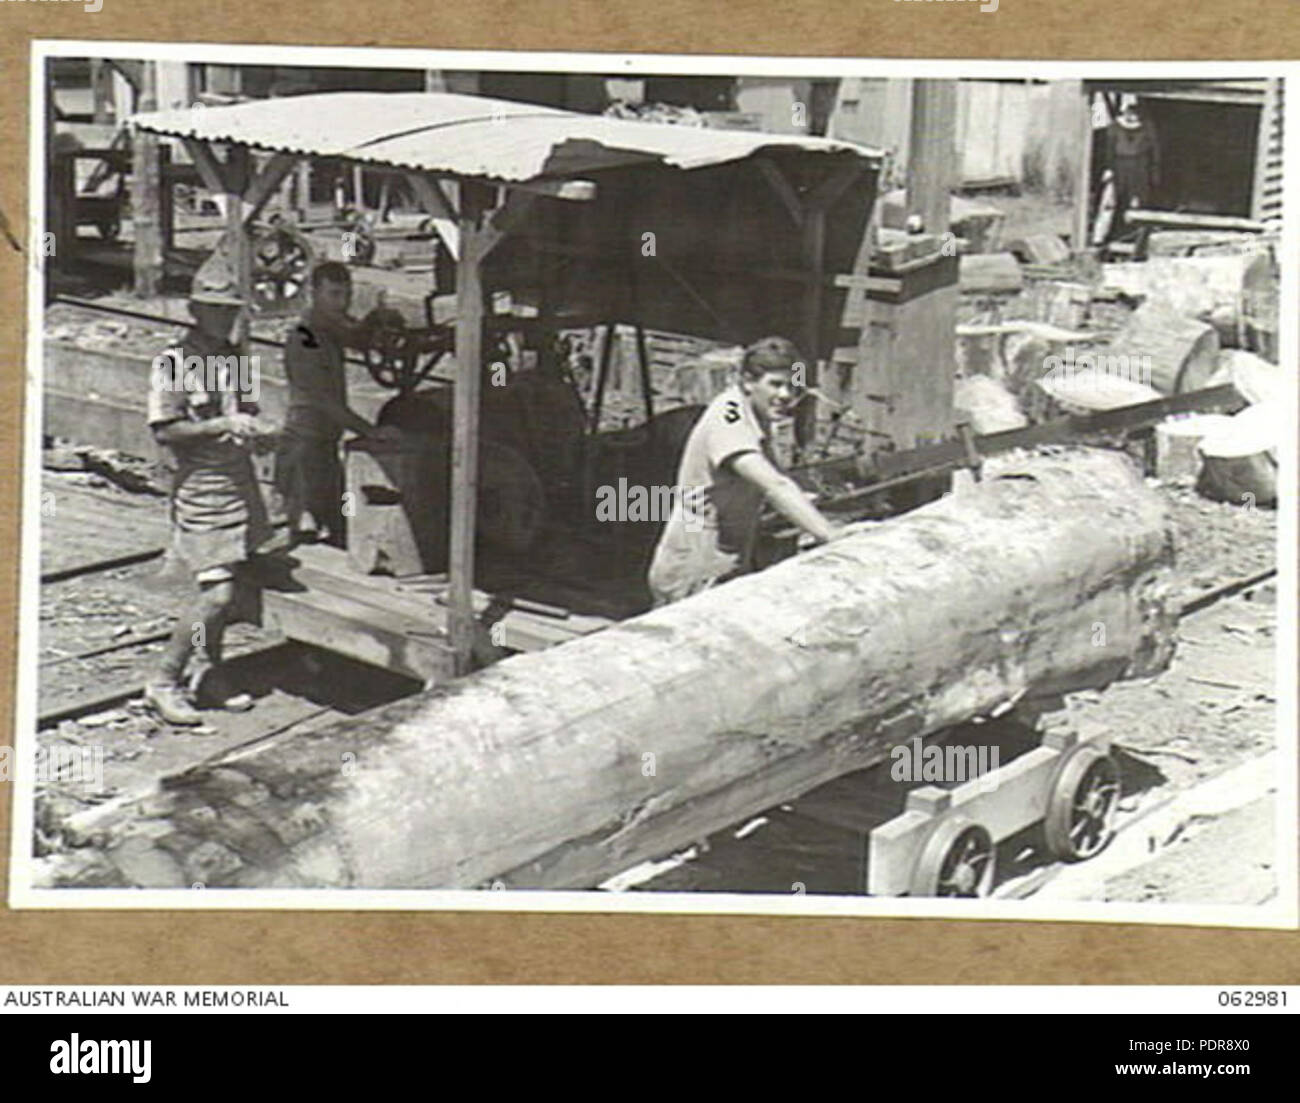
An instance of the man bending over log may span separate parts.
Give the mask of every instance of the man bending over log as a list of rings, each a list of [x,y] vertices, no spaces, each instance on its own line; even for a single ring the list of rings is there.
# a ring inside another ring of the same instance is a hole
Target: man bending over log
[[[792,374],[802,359],[796,347],[783,337],[767,337],[746,349],[737,380],[710,402],[688,438],[681,459],[673,508],[656,548],[647,577],[656,608],[753,569],[753,557],[761,509],[765,500],[786,518],[821,543],[835,539],[845,531],[823,516],[808,500],[799,486],[775,466],[769,434],[772,421],[787,415],[793,395]]]

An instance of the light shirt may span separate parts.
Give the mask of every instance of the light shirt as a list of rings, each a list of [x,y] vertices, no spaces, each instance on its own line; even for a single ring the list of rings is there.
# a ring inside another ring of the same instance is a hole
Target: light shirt
[[[680,465],[673,509],[656,548],[647,579],[657,604],[664,604],[704,589],[726,576],[750,569],[764,491],[735,471],[734,462],[741,455],[756,451],[771,460],[770,443],[739,385],[733,384],[713,399],[699,419],[686,442]]]

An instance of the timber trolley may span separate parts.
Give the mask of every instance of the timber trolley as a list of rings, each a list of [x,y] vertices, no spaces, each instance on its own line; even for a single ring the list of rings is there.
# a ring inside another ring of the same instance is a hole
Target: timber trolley
[[[948,789],[928,785],[909,791],[903,812],[869,832],[864,890],[871,896],[903,895],[972,897],[989,895],[995,882],[997,844],[1041,821],[1043,842],[1049,857],[1065,861],[1086,860],[1103,850],[1113,835],[1121,781],[1108,736],[1100,733],[1084,739],[1075,731],[1055,730],[1044,733],[1041,744],[990,772]]]

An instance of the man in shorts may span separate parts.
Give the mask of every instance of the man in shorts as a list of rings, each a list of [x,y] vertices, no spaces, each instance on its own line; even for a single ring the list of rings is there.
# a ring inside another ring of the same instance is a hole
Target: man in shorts
[[[194,322],[180,342],[155,359],[148,404],[148,420],[156,441],[173,453],[175,470],[171,500],[172,552],[191,574],[199,590],[195,601],[177,620],[157,670],[146,689],[145,701],[162,719],[176,726],[198,726],[203,720],[195,705],[241,710],[253,707],[250,695],[232,692],[221,667],[223,634],[235,594],[234,568],[271,535],[264,504],[254,478],[250,452],[266,447],[278,429],[260,417],[230,335],[243,303],[229,288],[195,290],[189,304]],[[196,648],[206,662],[188,682],[185,671]]]
[[[782,337],[766,337],[746,349],[737,380],[709,403],[688,438],[680,461],[674,506],[656,548],[647,577],[656,607],[667,604],[753,569],[753,555],[761,508],[765,501],[818,542],[828,542],[843,534],[843,529],[825,518],[808,500],[799,486],[775,466],[769,435],[772,421],[787,414],[794,394],[792,375],[801,364],[798,348]]]

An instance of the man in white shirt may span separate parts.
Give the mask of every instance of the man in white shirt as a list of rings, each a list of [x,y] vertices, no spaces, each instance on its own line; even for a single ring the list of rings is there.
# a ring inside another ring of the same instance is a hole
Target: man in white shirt
[[[708,405],[686,442],[678,472],[676,499],[649,568],[648,582],[656,606],[665,605],[751,570],[760,513],[764,501],[819,542],[827,542],[840,536],[844,530],[823,516],[809,501],[799,486],[775,466],[769,436],[772,420],[786,415],[793,397],[792,375],[802,363],[798,350],[785,338],[767,337],[746,349],[737,380]]]

